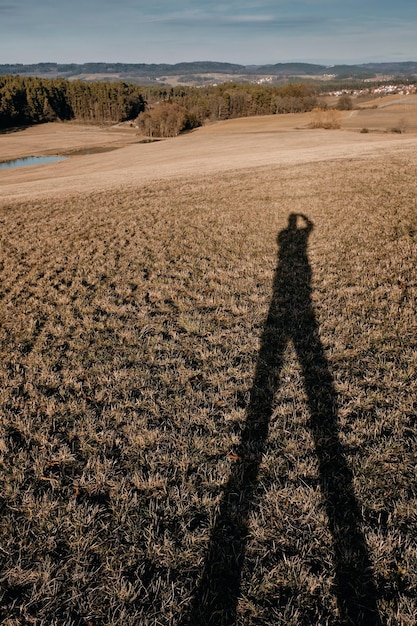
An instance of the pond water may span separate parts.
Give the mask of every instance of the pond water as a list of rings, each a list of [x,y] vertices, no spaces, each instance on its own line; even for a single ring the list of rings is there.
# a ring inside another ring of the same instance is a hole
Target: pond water
[[[40,165],[54,162],[66,160],[68,157],[58,156],[31,156],[7,161],[0,163],[0,169],[4,169],[18,167],[23,167],[36,165]]]

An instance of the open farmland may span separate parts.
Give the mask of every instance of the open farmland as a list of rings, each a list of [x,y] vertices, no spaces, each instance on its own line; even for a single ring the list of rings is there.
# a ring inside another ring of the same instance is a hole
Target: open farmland
[[[6,626],[41,625],[245,626],[250,625],[411,625],[417,622],[417,490],[416,485],[417,299],[417,134],[387,134],[382,123],[375,132],[311,130],[308,114],[227,121],[166,141],[142,145],[134,130],[89,128],[57,123],[0,136],[0,159],[73,151],[116,143],[122,147],[111,152],[75,156],[56,164],[0,171],[0,351],[2,366],[0,370],[0,618]],[[345,112],[342,125],[355,119]]]
[[[345,115],[343,123],[343,129],[366,129],[370,132],[379,132],[384,129],[389,132],[413,133],[417,132],[417,95],[411,94],[406,96],[394,95],[373,99],[360,105],[360,109],[351,111]]]

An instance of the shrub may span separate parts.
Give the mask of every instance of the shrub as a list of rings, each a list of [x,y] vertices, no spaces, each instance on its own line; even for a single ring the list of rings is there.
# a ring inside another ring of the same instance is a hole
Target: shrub
[[[347,94],[344,94],[339,97],[336,107],[339,110],[345,111],[354,109],[353,108],[353,102],[351,97]]]
[[[391,132],[400,134],[405,133],[407,124],[406,120],[404,118],[400,118],[397,125],[391,129]]]
[[[342,115],[339,110],[331,109],[326,110],[320,109],[314,109],[312,112],[312,120],[310,124],[310,128],[337,129],[341,129],[341,121]]]
[[[145,135],[151,137],[155,136],[160,137],[173,137],[185,131],[200,126],[200,123],[196,116],[183,107],[175,103],[161,103],[142,113],[137,117],[138,126]]]

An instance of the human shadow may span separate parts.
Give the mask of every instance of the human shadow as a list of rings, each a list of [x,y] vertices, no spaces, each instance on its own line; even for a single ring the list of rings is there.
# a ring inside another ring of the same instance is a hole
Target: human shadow
[[[370,559],[362,529],[362,516],[354,494],[352,473],[348,465],[338,434],[337,397],[332,376],[319,335],[319,329],[311,299],[311,269],[307,253],[308,239],[314,224],[304,215],[293,213],[289,216],[288,227],[278,234],[279,253],[270,307],[263,330],[246,420],[230,477],[224,489],[218,516],[212,532],[202,575],[195,592],[189,614],[182,622],[182,626],[231,626],[235,623],[248,530],[248,521],[250,510],[254,503],[260,465],[266,442],[285,349],[289,341],[293,343],[301,368],[310,416],[309,426],[313,435],[319,468],[319,480],[324,504],[333,541],[335,580],[335,592],[339,608],[339,623],[360,626],[375,626],[381,624],[376,602],[376,589],[373,579]]]

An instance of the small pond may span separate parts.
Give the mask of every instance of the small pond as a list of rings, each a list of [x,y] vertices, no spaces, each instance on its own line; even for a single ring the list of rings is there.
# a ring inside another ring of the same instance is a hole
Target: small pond
[[[0,169],[4,169],[18,167],[23,167],[37,165],[41,165],[54,162],[62,161],[67,159],[67,157],[59,156],[31,156],[7,161],[0,163]]]

